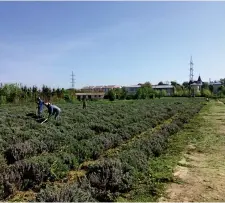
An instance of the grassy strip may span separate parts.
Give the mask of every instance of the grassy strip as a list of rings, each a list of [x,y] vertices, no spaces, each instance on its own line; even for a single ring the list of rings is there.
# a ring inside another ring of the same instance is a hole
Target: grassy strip
[[[209,122],[205,123],[206,121],[203,116],[209,112],[212,107],[215,103],[213,102],[203,108],[200,113],[195,116],[189,123],[185,125],[184,129],[169,138],[168,146],[164,153],[161,156],[152,158],[149,161],[149,166],[147,175],[138,174],[139,181],[131,191],[118,197],[116,201],[123,202],[132,201],[137,202],[144,202],[157,201],[159,197],[164,196],[165,186],[170,182],[183,183],[173,177],[173,170],[185,152],[188,144],[191,144],[196,146],[195,150],[200,151],[207,151],[209,148],[209,146],[215,146],[215,144],[218,140],[218,138],[212,136],[213,128],[213,126]],[[206,124],[210,130],[212,131],[207,131],[202,132],[202,130]],[[206,133],[209,137],[205,137]]]

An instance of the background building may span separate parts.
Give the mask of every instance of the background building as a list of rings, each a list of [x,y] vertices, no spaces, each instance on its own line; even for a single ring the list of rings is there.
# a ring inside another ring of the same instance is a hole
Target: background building
[[[105,95],[105,93],[103,92],[87,92],[85,93],[76,93],[76,96],[78,100],[87,99],[103,99]]]
[[[115,85],[110,85],[106,86],[88,86],[81,88],[81,91],[88,92],[103,92],[107,93],[108,91],[112,89],[121,88],[121,86]]]
[[[175,89],[175,87],[171,85],[153,85],[152,87],[154,90],[163,91],[163,90],[166,91],[167,96],[171,96],[174,95]]]
[[[218,89],[222,86],[222,83],[218,81],[213,81],[215,82],[211,82],[208,84],[213,86],[213,93],[216,94],[218,93]]]
[[[123,86],[123,87],[127,92],[128,94],[132,94],[132,95],[136,94],[137,90],[142,86],[140,85],[132,85],[130,86]]]

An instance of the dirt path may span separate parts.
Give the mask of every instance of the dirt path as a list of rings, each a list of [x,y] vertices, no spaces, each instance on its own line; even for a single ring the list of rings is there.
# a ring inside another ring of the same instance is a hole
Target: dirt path
[[[200,113],[198,123],[193,129],[189,129],[192,135],[195,133],[197,137],[193,141],[187,148],[184,153],[182,160],[180,160],[174,171],[174,177],[178,179],[180,183],[175,183],[169,184],[166,190],[166,197],[160,198],[159,202],[168,201],[190,201],[188,202],[197,201],[225,201],[225,131],[225,105],[220,102],[212,102],[206,110]]]

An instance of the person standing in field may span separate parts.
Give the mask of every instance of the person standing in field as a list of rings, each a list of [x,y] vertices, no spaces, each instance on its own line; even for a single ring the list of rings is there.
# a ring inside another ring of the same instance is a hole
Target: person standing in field
[[[83,98],[83,109],[86,109],[87,105],[86,100],[86,98]]]
[[[42,113],[44,105],[44,101],[40,99],[42,98],[38,97],[37,99],[37,103],[38,107],[37,105],[37,111],[38,117],[42,117]]]
[[[61,109],[55,105],[53,105],[49,103],[45,103],[46,108],[47,106],[48,112],[49,113],[48,120],[51,116],[55,115],[55,119],[58,119],[60,112],[61,114]]]

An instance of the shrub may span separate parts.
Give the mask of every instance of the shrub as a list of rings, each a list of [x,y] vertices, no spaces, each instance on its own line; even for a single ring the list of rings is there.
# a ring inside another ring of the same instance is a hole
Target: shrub
[[[48,186],[44,189],[40,189],[42,190],[37,194],[36,199],[37,202],[96,202],[95,198],[94,200],[91,193],[90,187],[86,188],[83,186],[84,184],[81,186],[79,184],[75,183],[73,184],[67,184],[63,187],[60,187]]]
[[[91,166],[88,171],[87,176],[88,179],[92,188],[94,188],[94,198],[98,200],[99,201],[113,201],[119,194],[119,192],[124,192],[129,190],[131,186],[132,180],[132,179],[129,172],[127,170],[126,173],[123,169],[122,163],[118,160],[107,159],[102,161],[97,164]]]

